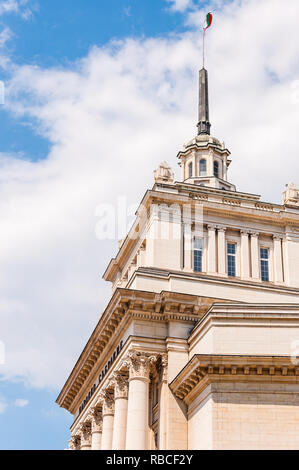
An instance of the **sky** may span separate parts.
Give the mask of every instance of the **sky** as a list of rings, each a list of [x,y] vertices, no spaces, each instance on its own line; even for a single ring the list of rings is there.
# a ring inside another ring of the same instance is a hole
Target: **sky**
[[[145,191],[153,185],[153,171],[165,159],[175,171],[176,180],[181,180],[176,155],[196,134],[197,84],[202,52],[202,27],[206,13],[211,10],[215,18],[207,38],[207,67],[209,72],[210,114],[213,135],[226,143],[231,152],[232,163],[229,170],[229,179],[241,191],[260,194],[263,200],[279,203],[286,184],[293,180],[298,186],[299,59],[298,0],[217,0],[207,2],[188,0],[0,0],[0,352],[0,449],[66,449],[72,416],[55,404],[55,399],[83,348],[111,295],[111,286],[101,278],[107,265],[116,252],[118,239],[124,235],[125,227],[105,239],[99,237],[97,227],[104,209],[108,207],[117,215],[125,211],[127,228],[132,224],[134,211]]]

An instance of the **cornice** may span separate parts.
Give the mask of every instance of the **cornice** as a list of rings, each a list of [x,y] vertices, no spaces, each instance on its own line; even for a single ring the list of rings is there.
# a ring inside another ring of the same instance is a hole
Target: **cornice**
[[[161,321],[165,322],[174,321],[191,321],[196,322],[200,319],[215,300],[211,298],[200,297],[192,295],[166,291],[159,293],[141,291],[130,289],[117,289],[114,293],[109,303],[92,334],[72,371],[56,401],[60,406],[70,411],[73,403],[85,384],[99,365],[98,361],[104,356],[111,341],[111,338],[116,336],[123,327],[124,323],[130,318],[146,319],[149,321]]]
[[[170,280],[171,277],[186,279],[191,279],[195,281],[208,282],[212,282],[216,284],[245,287],[249,288],[290,294],[295,294],[299,296],[299,289],[294,287],[281,286],[270,283],[266,284],[259,281],[257,282],[238,279],[228,278],[201,273],[176,271],[167,269],[146,267],[140,267],[134,272],[130,282],[132,282],[137,275],[146,276],[152,276],[164,279]],[[218,298],[217,300],[222,300],[222,298]],[[229,298],[227,302],[230,302]],[[232,303],[233,299],[231,299]]]
[[[209,384],[216,381],[233,381],[237,382],[246,381],[255,381],[260,380],[264,381],[291,382],[299,383],[299,366],[294,365],[290,356],[271,356],[229,355],[195,355],[171,383],[169,387],[176,397],[190,404],[196,395],[197,395]]]
[[[213,304],[201,319],[197,322],[188,339],[188,343],[192,348],[203,337],[206,332],[214,326],[233,326],[240,325],[241,322],[247,326],[265,326],[274,328],[276,326],[291,326],[298,327],[299,323],[299,304],[259,303],[222,303],[218,302]]]

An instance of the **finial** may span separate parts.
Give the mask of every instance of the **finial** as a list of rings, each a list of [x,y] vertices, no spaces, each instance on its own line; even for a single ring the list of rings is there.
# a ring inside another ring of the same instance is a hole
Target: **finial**
[[[208,87],[208,73],[205,67],[205,38],[206,30],[211,26],[213,17],[210,11],[206,16],[206,24],[203,28],[203,66],[199,73],[199,120],[197,125],[198,129],[198,135],[206,134],[210,135],[210,131],[211,125],[209,121],[209,110]]]

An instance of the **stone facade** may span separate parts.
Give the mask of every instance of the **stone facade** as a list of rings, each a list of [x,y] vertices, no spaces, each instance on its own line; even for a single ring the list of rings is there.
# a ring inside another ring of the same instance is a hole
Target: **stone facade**
[[[228,181],[229,153],[224,143],[202,132],[179,151],[178,157],[182,171],[182,182],[175,182],[172,170],[165,161],[156,169],[154,187],[145,194],[136,216],[136,220],[126,238],[120,242],[118,254],[110,261],[103,278],[112,283],[112,297],[60,394],[56,402],[75,416],[68,448],[73,450],[214,449],[299,449],[299,278],[299,191],[293,183],[287,186],[282,205],[262,202],[258,195],[240,192]],[[208,116],[203,115],[199,123],[209,123]]]

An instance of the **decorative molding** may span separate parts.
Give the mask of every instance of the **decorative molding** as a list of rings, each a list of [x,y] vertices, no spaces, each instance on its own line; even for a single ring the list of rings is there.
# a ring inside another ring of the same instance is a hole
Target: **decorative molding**
[[[112,383],[114,386],[114,399],[123,398],[125,399],[128,398],[128,378],[123,372],[119,371],[115,371],[112,376]]]
[[[56,401],[62,407],[74,413],[74,403],[81,390],[88,379],[92,371],[98,363],[98,360],[109,343],[111,338],[121,326],[126,316],[161,321],[177,320],[182,321],[192,321],[196,322],[206,311],[209,306],[213,303],[214,299],[206,299],[205,301],[200,297],[190,294],[183,294],[171,292],[162,292],[158,294],[153,292],[143,292],[131,289],[124,289],[118,288],[114,293],[108,305],[83,351],[79,359]]]
[[[69,449],[72,450],[80,450],[81,446],[81,439],[80,435],[72,435],[71,439],[69,441]]]
[[[255,381],[260,379],[274,381],[287,381],[299,383],[299,366],[293,365],[291,357],[287,356],[266,356],[200,355],[195,355],[173,381],[170,385],[170,388],[176,397],[187,402],[189,396],[199,393],[210,383],[214,381],[240,381],[244,380],[249,381]]]
[[[107,389],[105,389],[101,391],[99,395],[100,398],[103,402],[102,413],[103,417],[107,415],[114,415],[114,399],[113,394]]]
[[[148,353],[141,352],[139,351],[133,350],[129,351],[126,357],[122,362],[122,366],[129,369],[129,381],[136,378],[149,379],[149,375],[151,367],[157,360],[158,356],[156,355],[151,355]]]

